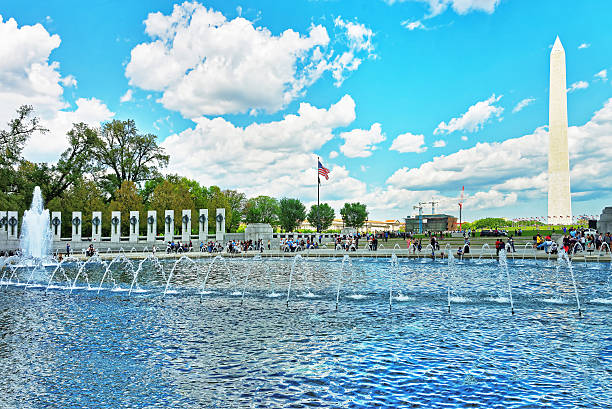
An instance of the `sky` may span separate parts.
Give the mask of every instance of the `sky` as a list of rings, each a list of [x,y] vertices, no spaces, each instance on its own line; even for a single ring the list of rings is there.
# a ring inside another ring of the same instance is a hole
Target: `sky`
[[[612,9],[610,1],[430,0],[300,1],[210,1],[194,2],[90,0],[86,3],[66,0],[26,1],[3,0],[0,4],[0,127],[13,117],[19,104],[32,104],[50,133],[31,137],[23,155],[31,161],[56,161],[67,145],[66,133],[75,121],[96,126],[113,119],[135,119],[140,131],[157,135],[172,160],[164,172],[179,173],[203,184],[244,191],[249,196],[297,197],[309,205],[317,202],[317,156],[331,172],[329,180],[321,180],[321,200],[339,209],[345,201],[367,203],[371,219],[396,219],[415,214],[418,202],[439,201],[436,211],[456,215],[464,186],[464,221],[485,217],[544,217],[547,211],[547,181],[549,53],[558,35],[566,52],[572,206],[574,215],[595,215],[612,202],[612,81],[612,25],[608,24]]]

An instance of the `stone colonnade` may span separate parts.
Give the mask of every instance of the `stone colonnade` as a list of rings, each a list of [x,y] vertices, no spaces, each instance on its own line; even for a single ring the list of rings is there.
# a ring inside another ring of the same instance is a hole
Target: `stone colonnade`
[[[129,232],[122,232],[121,223],[122,214],[118,211],[111,212],[110,220],[104,221],[100,211],[93,211],[91,215],[91,237],[86,239],[96,242],[102,241],[102,226],[106,223],[110,223],[110,242],[120,242],[123,234],[127,234],[129,243],[136,243],[141,241],[140,211],[131,211],[124,216],[129,218]],[[198,229],[197,240],[204,242],[208,240],[208,229],[209,221],[208,209],[199,209],[197,219],[192,221],[192,212],[189,208],[180,213],[180,241],[187,242],[193,238],[191,234],[192,223],[198,223]],[[0,211],[0,240],[19,240],[19,216],[17,211]],[[83,241],[82,232],[83,217],[81,212],[73,212],[70,222],[71,228],[71,241],[76,242]],[[175,240],[174,230],[175,214],[174,210],[166,210],[163,215],[164,233],[164,242]],[[149,209],[146,220],[146,242],[155,242],[157,238],[157,212]],[[61,234],[63,221],[61,212],[52,212],[50,223],[53,241],[58,241],[62,240]],[[216,209],[216,223],[215,240],[224,241],[225,231],[225,208]]]

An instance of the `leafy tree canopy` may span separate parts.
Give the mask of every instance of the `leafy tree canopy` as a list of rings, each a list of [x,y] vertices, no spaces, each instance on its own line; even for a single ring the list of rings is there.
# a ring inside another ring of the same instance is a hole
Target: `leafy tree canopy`
[[[285,198],[281,198],[279,205],[279,212],[278,217],[280,226],[287,232],[295,231],[297,228],[306,217],[305,207],[299,199]]]
[[[310,210],[307,216],[307,219],[310,225],[316,228],[318,226],[322,232],[323,231],[327,230],[332,224],[335,217],[335,212],[333,208],[327,204],[323,202],[317,209],[317,205],[313,205]]]
[[[259,197],[252,198],[247,201],[245,205],[245,223],[268,223],[273,226],[278,224],[279,205],[277,199],[267,196],[257,196]]]
[[[368,215],[366,205],[358,202],[353,203],[345,203],[343,207],[340,211],[344,224],[348,227],[354,228],[358,228],[362,227]]]

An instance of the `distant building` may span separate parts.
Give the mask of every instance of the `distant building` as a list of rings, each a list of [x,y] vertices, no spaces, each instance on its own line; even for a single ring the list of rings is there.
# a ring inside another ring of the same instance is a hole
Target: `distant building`
[[[457,218],[453,216],[444,214],[424,214],[422,217],[423,231],[430,231],[434,232],[443,231],[451,231],[458,230]],[[405,218],[406,232],[419,232],[419,227],[420,223],[418,214],[415,216]]]
[[[403,224],[401,220],[393,219],[383,221],[371,220],[366,220],[363,227],[357,230],[361,233],[368,232],[381,232],[385,231],[394,232],[399,232],[401,227],[403,227]],[[331,226],[328,228],[331,230],[341,230],[345,227],[342,219],[334,219]],[[300,226],[299,229],[316,230],[316,226],[311,226],[309,222],[305,219]]]

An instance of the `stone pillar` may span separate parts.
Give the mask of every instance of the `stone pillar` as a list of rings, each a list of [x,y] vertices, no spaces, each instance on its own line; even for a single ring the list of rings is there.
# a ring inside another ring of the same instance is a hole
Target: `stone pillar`
[[[597,229],[599,233],[605,234],[612,231],[612,207],[605,207],[602,211],[600,218],[597,224]]]
[[[147,223],[147,242],[155,242],[157,233],[157,226],[156,211],[152,210],[148,210]]]
[[[0,211],[0,240],[7,240],[8,222],[7,212],[5,211]]]
[[[245,240],[252,240],[254,244],[261,238],[263,246],[267,246],[268,240],[272,241],[273,235],[273,229],[270,224],[264,223],[249,223],[245,229]]]
[[[60,241],[61,239],[61,232],[62,216],[61,212],[52,212],[51,219],[51,229],[54,241]]]
[[[208,209],[200,209],[199,212],[199,231],[198,238],[200,242],[206,243],[206,242],[208,238]]]
[[[181,237],[182,242],[188,242],[190,241],[191,231],[191,210],[182,210],[181,229],[182,234]]]
[[[111,214],[111,242],[115,242],[116,243],[120,242],[121,232],[121,212],[119,211],[113,211]]]
[[[92,212],[92,242],[98,243],[101,241],[102,231],[102,213],[98,211],[94,211],[96,212]]]
[[[80,242],[82,234],[81,235],[82,229],[82,213],[80,212],[72,212],[72,220],[71,218],[72,232],[71,241],[74,242]]]
[[[129,242],[132,243],[136,243],[138,242],[139,232],[139,211],[130,211],[129,228],[130,229],[129,234]]]
[[[166,210],[165,213],[164,223],[165,227],[164,239],[166,243],[168,242],[172,242],[173,240],[174,228],[174,211],[172,210]]]
[[[225,208],[220,208],[216,209],[216,240],[219,241],[223,241],[224,239],[225,227]]]
[[[19,238],[18,231],[18,212],[14,211],[7,211],[7,224],[8,222],[7,231],[7,236],[8,240],[16,240]]]

